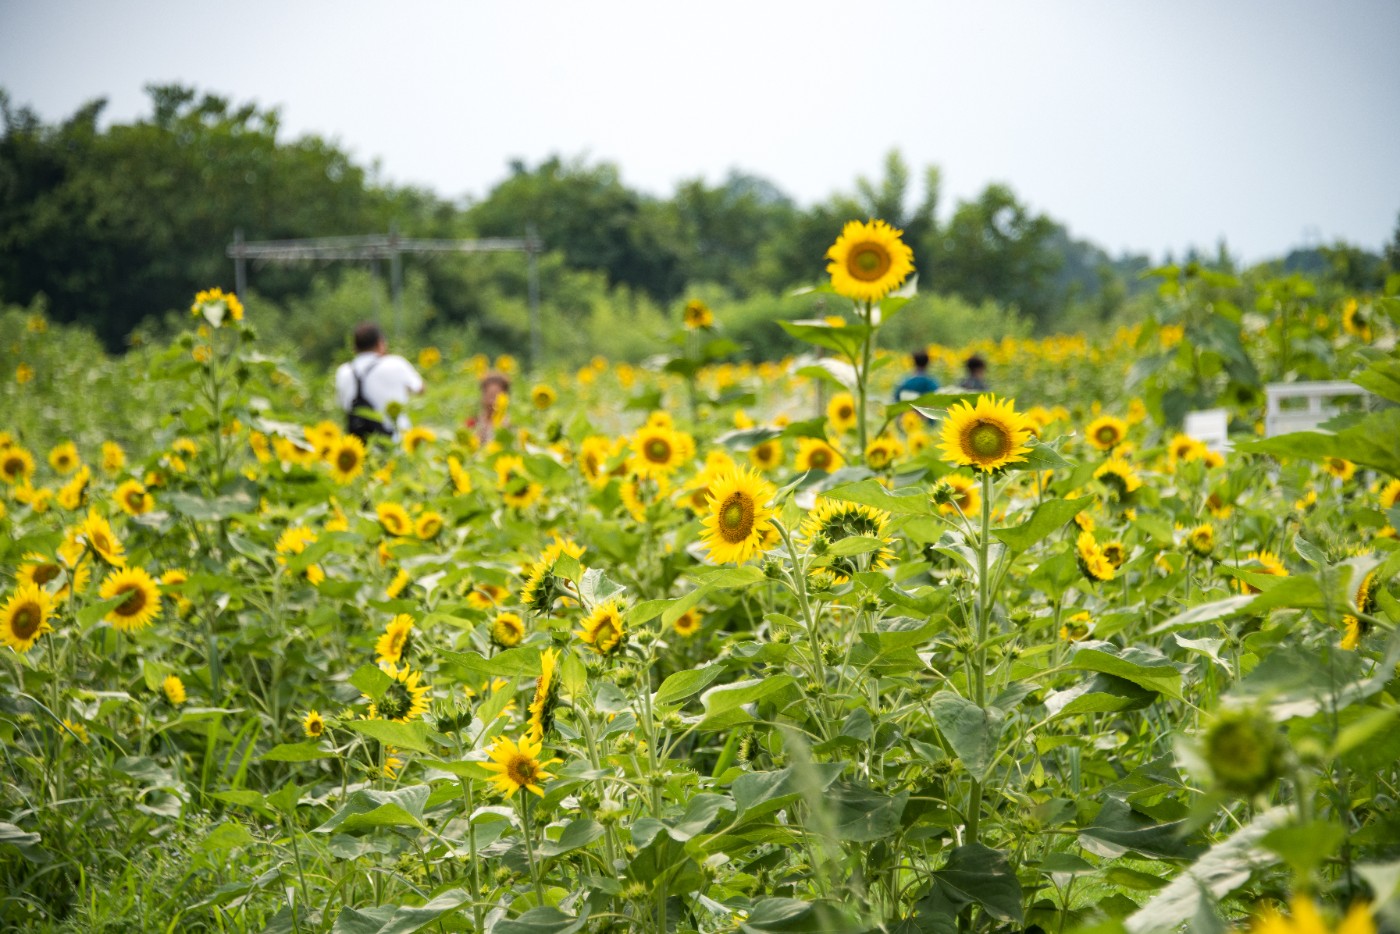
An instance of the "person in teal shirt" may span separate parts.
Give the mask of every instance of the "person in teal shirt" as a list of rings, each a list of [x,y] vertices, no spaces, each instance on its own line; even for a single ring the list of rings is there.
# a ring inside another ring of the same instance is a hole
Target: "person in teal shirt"
[[[929,361],[928,353],[922,347],[911,354],[915,371],[899,383],[895,390],[894,402],[908,401],[938,390],[940,386],[939,382],[927,373]]]

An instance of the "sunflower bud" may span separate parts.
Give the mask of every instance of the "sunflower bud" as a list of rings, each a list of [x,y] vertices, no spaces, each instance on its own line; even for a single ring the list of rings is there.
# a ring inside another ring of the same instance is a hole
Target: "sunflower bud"
[[[1227,711],[1218,715],[1205,734],[1203,744],[1204,757],[1219,788],[1228,792],[1244,796],[1253,796],[1264,792],[1276,782],[1283,770],[1287,748],[1277,726],[1259,713],[1252,711]]]
[[[764,561],[762,569],[765,577],[770,580],[778,580],[781,576],[782,570],[782,566],[779,561],[770,558]]]
[[[825,534],[819,532],[813,535],[810,540],[810,550],[813,555],[823,556],[829,553],[830,547],[830,541]]]
[[[663,716],[661,725],[664,729],[671,732],[677,732],[685,729],[685,722],[683,717],[676,711],[672,711]]]

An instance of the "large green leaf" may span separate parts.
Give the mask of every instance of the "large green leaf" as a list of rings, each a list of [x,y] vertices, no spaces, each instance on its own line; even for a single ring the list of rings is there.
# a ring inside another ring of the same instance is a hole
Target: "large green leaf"
[[[1133,810],[1128,804],[1114,797],[1108,797],[1092,823],[1080,831],[1079,844],[1090,852],[1106,858],[1116,858],[1132,852],[1150,857],[1170,859],[1187,859],[1199,853],[1201,848],[1187,839],[1188,825],[1186,821],[1159,823],[1145,815]]]
[[[706,715],[699,728],[703,730],[727,729],[751,721],[752,717],[742,710],[743,706],[794,687],[796,683],[792,675],[784,674],[773,677],[753,679],[734,683],[710,689],[703,694],[701,700]]]
[[[346,801],[344,805],[313,832],[358,834],[386,827],[406,827],[421,828],[423,813],[430,794],[430,786],[419,784],[389,791],[366,789],[357,790]]]
[[[1154,649],[1131,646],[1126,648],[1120,648],[1108,642],[1081,642],[1069,663],[1070,668],[1093,671],[1121,678],[1148,690],[1167,695],[1175,699],[1181,699],[1181,673],[1176,664]]]
[[[669,676],[663,681],[654,698],[654,704],[658,707],[677,704],[707,687],[725,671],[723,665],[709,665],[703,667],[679,671]]]
[[[997,708],[983,708],[951,691],[943,691],[933,696],[928,702],[936,725],[970,774],[979,780],[985,777],[994,757],[1004,725],[1005,713]]]
[[[444,915],[458,908],[470,899],[469,893],[461,889],[452,889],[442,893],[421,906],[399,906],[387,905],[364,909],[343,908],[336,921],[331,934],[413,934],[434,923]]]
[[[1159,696],[1155,693],[1145,689],[1130,681],[1098,672],[1092,677],[1072,687],[1050,694],[1045,700],[1044,705],[1051,715],[1057,717],[1088,713],[1104,713],[1135,709],[1148,706]]]
[[[1018,526],[992,530],[992,535],[1005,544],[1014,553],[1022,553],[1040,542],[1063,526],[1094,501],[1094,496],[1085,496],[1073,500],[1053,499],[1042,503],[1036,507],[1028,520]]]
[[[935,883],[952,905],[959,906],[976,903],[995,919],[1019,924],[1023,919],[1021,886],[1005,854],[978,843],[969,843],[954,849],[943,867],[932,874]]]
[[[822,495],[831,499],[862,504],[882,509],[894,515],[931,515],[934,510],[926,490],[919,488],[891,492],[872,477],[852,483],[842,485],[826,491]]]
[[[1400,437],[1400,406],[1370,413],[1338,432],[1312,431],[1290,433],[1268,438],[1243,441],[1236,445],[1238,451],[1270,454],[1283,459],[1323,460],[1332,457],[1347,459],[1359,465],[1372,468],[1400,479],[1400,447],[1394,440]]]
[[[433,751],[428,739],[430,730],[426,723],[419,721],[405,723],[385,720],[351,720],[343,724],[346,728],[379,741],[387,745],[429,754]]]

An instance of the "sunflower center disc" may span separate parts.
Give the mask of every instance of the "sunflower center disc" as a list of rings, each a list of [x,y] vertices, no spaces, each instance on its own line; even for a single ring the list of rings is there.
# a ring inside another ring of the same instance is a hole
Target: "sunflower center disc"
[[[343,451],[338,455],[337,464],[342,471],[348,471],[354,468],[357,462],[357,455],[352,451]]]
[[[617,644],[619,640],[619,634],[617,628],[610,622],[603,622],[597,631],[594,644],[603,652],[610,652]]]
[[[518,755],[510,760],[507,772],[512,781],[517,785],[524,787],[535,783],[537,775],[537,768],[535,762],[527,756]]]
[[[721,537],[730,544],[735,544],[746,539],[752,530],[754,516],[753,503],[740,493],[734,493],[721,505],[718,524]]]
[[[144,592],[138,587],[133,587],[126,591],[127,595],[123,601],[116,609],[118,614],[124,616],[134,616],[141,612],[147,602]]]
[[[980,458],[992,459],[1001,456],[1006,452],[1008,439],[1006,432],[999,426],[985,422],[977,425],[968,435],[971,448]]]
[[[648,459],[656,463],[664,463],[669,460],[670,452],[670,447],[664,440],[656,439],[648,443],[646,447],[646,451]]]
[[[32,605],[25,605],[20,608],[13,618],[12,630],[15,637],[22,640],[26,640],[34,634],[39,627],[41,615],[38,609]]]
[[[59,572],[59,568],[55,565],[46,565],[36,568],[32,575],[33,582],[42,586],[56,578]]]
[[[1104,444],[1111,444],[1116,441],[1116,430],[1111,427],[1104,427],[1099,430],[1098,435],[1098,440]]]
[[[888,252],[881,244],[865,243],[857,246],[852,252],[849,267],[850,274],[857,279],[868,282],[880,279],[890,268],[891,258]]]

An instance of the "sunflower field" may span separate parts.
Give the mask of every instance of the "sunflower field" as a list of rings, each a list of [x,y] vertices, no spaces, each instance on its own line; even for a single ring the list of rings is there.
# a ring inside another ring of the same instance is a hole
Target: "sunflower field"
[[[88,334],[18,308],[0,313],[0,638],[1,642],[0,925],[9,930],[563,934],[578,932],[1348,932],[1400,931],[1400,544],[1400,280],[1380,294],[1349,294],[1300,279],[1242,279],[1194,266],[1159,268],[1154,317],[1115,333],[929,347],[933,372],[948,378],[974,350],[990,363],[991,392],[939,391],[891,403],[907,362],[879,333],[909,302],[916,270],[898,231],[876,221],[849,223],[828,251],[826,275],[783,328],[810,352],[767,361],[725,337],[723,312],[692,301],[645,366],[598,360],[574,372],[534,372],[458,349],[412,348],[429,390],[409,407],[412,429],[367,445],[343,432],[328,377],[259,351],[256,309],[215,288],[197,295],[180,339],[107,358]],[[1365,392],[1312,431],[1265,436],[1265,385],[1348,379]],[[468,429],[481,376],[496,369],[513,381],[489,431]],[[1187,411],[1224,408],[1230,443],[1182,433]]]

